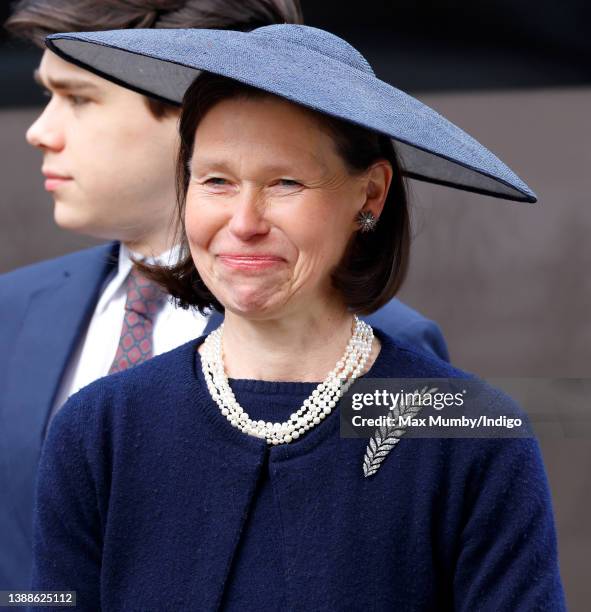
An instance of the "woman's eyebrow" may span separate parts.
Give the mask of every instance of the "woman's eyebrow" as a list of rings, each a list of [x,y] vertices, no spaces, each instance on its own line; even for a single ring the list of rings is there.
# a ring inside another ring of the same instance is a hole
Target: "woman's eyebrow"
[[[231,164],[224,160],[219,158],[197,157],[193,157],[187,164],[189,169],[194,168],[200,170],[204,169],[222,171],[231,171]],[[301,172],[305,170],[305,164],[300,163],[295,167],[279,163],[269,163],[271,164],[261,166],[258,170],[264,173],[273,174],[290,174],[294,172]],[[316,169],[324,166],[316,162],[314,165]]]
[[[40,70],[36,69],[33,75],[35,81],[42,87],[50,87],[59,90],[77,91],[90,90],[98,90],[97,86],[89,81],[83,79],[75,78],[58,79],[50,77],[46,80],[41,76]]]
[[[205,168],[209,169],[224,170],[229,170],[230,166],[227,162],[222,159],[215,158],[211,157],[212,158],[197,156],[195,156],[190,159],[188,163],[190,167],[194,166],[200,169]]]

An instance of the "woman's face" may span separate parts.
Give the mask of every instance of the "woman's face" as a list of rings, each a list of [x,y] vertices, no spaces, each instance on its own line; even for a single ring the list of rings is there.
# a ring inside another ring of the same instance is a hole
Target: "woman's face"
[[[366,203],[368,181],[366,175],[351,175],[337,152],[331,136],[319,126],[317,119],[304,109],[274,97],[256,99],[231,99],[218,103],[202,119],[196,131],[193,157],[190,164],[191,178],[187,193],[185,223],[192,256],[201,278],[227,310],[247,317],[264,319],[341,301],[331,286],[330,273],[341,259],[349,239],[356,228],[355,215]]]

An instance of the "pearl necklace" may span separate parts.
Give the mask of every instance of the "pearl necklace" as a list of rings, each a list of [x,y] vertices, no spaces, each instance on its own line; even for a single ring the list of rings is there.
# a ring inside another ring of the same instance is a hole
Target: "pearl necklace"
[[[355,315],[353,333],[343,355],[334,368],[303,403],[301,407],[284,422],[253,421],[237,401],[229,384],[224,368],[222,350],[223,323],[204,340],[201,356],[202,369],[209,392],[223,414],[233,426],[250,435],[266,439],[268,444],[274,445],[291,442],[322,421],[333,409],[341,397],[346,392],[363,370],[370,354],[373,340],[373,329]]]

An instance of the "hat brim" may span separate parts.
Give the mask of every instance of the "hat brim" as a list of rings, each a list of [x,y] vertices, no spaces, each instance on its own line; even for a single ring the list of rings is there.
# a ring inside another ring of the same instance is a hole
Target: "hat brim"
[[[224,30],[188,29],[135,29],[110,31],[55,34],[46,39],[48,48],[64,59],[134,91],[174,104],[180,104],[187,89],[201,70],[237,80],[315,110],[353,123],[386,135],[396,141],[405,175],[411,178],[509,200],[533,203],[537,201],[536,195],[511,169],[480,143],[425,104],[368,73],[312,49],[284,41],[279,44],[272,37]]]

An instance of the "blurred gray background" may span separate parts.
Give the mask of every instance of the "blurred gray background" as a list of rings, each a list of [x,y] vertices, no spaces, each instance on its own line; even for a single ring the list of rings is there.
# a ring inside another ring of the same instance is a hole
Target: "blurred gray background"
[[[512,203],[411,181],[415,239],[409,277],[399,297],[440,324],[447,339],[454,364],[485,377],[591,378],[591,155],[591,41],[587,33],[591,17],[588,6],[545,0],[534,2],[502,0],[474,3],[451,0],[421,3],[420,7],[400,3],[368,0],[362,3],[302,2],[307,23],[327,28],[347,38],[366,55],[382,78],[420,98],[482,142],[515,170],[540,196],[536,205]],[[31,84],[31,72],[39,58],[38,52],[6,40],[0,46],[0,183],[3,187],[0,208],[0,273],[96,243],[90,239],[66,233],[53,224],[51,199],[44,191],[40,169],[41,156],[24,142],[24,132],[38,113],[43,100]],[[571,611],[588,610],[591,593],[586,567],[591,547],[591,530],[585,512],[591,501],[591,439],[551,435],[540,439],[553,496],[558,531],[562,574]]]

